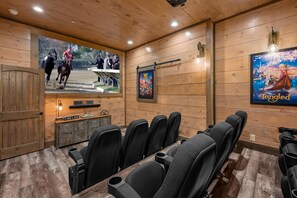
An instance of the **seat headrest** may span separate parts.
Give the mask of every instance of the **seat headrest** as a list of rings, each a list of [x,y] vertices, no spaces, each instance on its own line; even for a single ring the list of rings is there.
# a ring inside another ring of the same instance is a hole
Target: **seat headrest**
[[[135,120],[130,123],[126,131],[125,136],[127,135],[129,136],[132,130],[134,130],[137,126],[145,124],[143,125],[147,124],[148,126],[148,124],[147,120],[143,119],[137,119],[139,120]]]
[[[151,123],[150,128],[156,127],[155,126],[156,124],[163,120],[166,121],[167,124],[167,117],[164,115],[158,115],[154,117]]]
[[[209,136],[213,138],[215,141],[217,145],[218,150],[219,149],[221,145],[222,141],[226,135],[230,133],[234,133],[234,130],[232,125],[226,122],[220,122],[215,125],[214,126],[211,130],[209,134]]]
[[[240,134],[241,133],[242,119],[237,115],[231,115],[226,118],[226,122],[230,124],[230,126],[231,124],[234,130],[234,133],[238,134],[238,133]]]
[[[238,111],[234,114],[238,116],[242,119],[241,129],[241,133],[242,131],[245,126],[247,121],[248,115],[245,111]]]

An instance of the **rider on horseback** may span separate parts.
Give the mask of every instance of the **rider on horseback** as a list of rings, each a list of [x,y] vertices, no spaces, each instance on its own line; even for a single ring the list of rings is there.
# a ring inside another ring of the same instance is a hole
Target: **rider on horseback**
[[[69,66],[71,70],[73,70],[72,65],[73,55],[70,49],[68,48],[63,54],[63,60],[64,60],[67,65],[68,63],[68,67]]]

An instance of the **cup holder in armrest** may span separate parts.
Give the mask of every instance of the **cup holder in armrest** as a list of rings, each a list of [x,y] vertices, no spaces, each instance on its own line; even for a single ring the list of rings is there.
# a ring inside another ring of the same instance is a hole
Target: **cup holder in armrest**
[[[297,189],[293,189],[291,192],[293,198],[297,198]]]
[[[166,154],[161,152],[157,152],[159,153],[156,153],[155,157],[155,161],[159,163],[164,165],[165,161]]]
[[[288,169],[293,166],[297,164],[297,153],[291,153],[288,152],[284,153],[285,157],[285,161],[287,169]]]
[[[122,178],[120,177],[113,177],[108,181],[108,185],[118,185],[124,182]]]
[[[181,144],[182,144],[188,140],[184,139],[182,141],[181,139]]]
[[[112,177],[108,182],[108,193],[112,194],[114,197],[119,198],[141,198],[133,188],[120,177]]]

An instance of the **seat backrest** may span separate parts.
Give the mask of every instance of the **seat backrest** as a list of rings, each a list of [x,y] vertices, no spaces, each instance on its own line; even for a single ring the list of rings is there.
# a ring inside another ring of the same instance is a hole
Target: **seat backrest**
[[[240,137],[242,128],[241,125],[242,127],[242,120],[239,116],[235,115],[231,115],[227,117],[226,120],[227,123],[231,124],[234,130],[233,136],[232,139],[231,148],[230,146],[229,155],[233,150]]]
[[[240,129],[240,135],[242,133],[245,126],[247,122],[248,114],[244,111],[238,111],[234,114],[240,117],[242,121],[242,123]]]
[[[178,137],[179,129],[181,121],[181,113],[177,112],[172,112],[169,117],[168,120],[166,133],[163,146],[164,148],[176,142]]]
[[[216,154],[216,143],[212,138],[205,134],[202,133],[195,136],[188,140],[179,147],[175,155],[167,173],[164,180],[162,185],[155,195],[154,197],[159,198],[167,197],[170,198],[184,198],[201,197],[205,186],[210,176],[214,166]]]
[[[166,116],[162,115],[158,115],[153,118],[153,119],[150,126],[149,131],[148,139],[147,139],[145,155],[148,156],[160,150],[161,150],[165,136],[167,127],[167,120]]]
[[[118,164],[119,154],[121,146],[121,131],[119,127],[115,125],[111,125],[102,127],[96,129],[92,135],[88,145],[86,154],[84,160],[85,160],[86,170],[85,184],[87,188],[88,187],[110,176],[118,171]]]
[[[209,134],[210,137],[215,140],[217,147],[217,155],[215,164],[210,181],[209,180],[208,184],[211,182],[213,178],[218,172],[222,167],[224,163],[228,157],[232,141],[232,139],[234,131],[232,125],[226,122],[219,122],[218,124],[214,125]]]
[[[145,150],[145,145],[147,140],[148,134],[148,122],[144,119],[138,119],[140,120],[135,120],[130,123],[126,131],[124,139],[122,144],[121,153],[120,168],[123,169],[143,159],[144,154]]]

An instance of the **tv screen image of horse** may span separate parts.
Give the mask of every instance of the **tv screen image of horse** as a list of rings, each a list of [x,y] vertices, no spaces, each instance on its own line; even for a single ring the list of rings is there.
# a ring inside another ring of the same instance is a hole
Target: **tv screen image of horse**
[[[95,93],[120,93],[120,59],[119,55],[108,52],[79,45],[43,36],[39,36],[38,41],[38,47],[39,53],[38,57],[39,61],[39,66],[45,70],[45,91],[48,93],[63,92],[72,93],[70,92]]]

